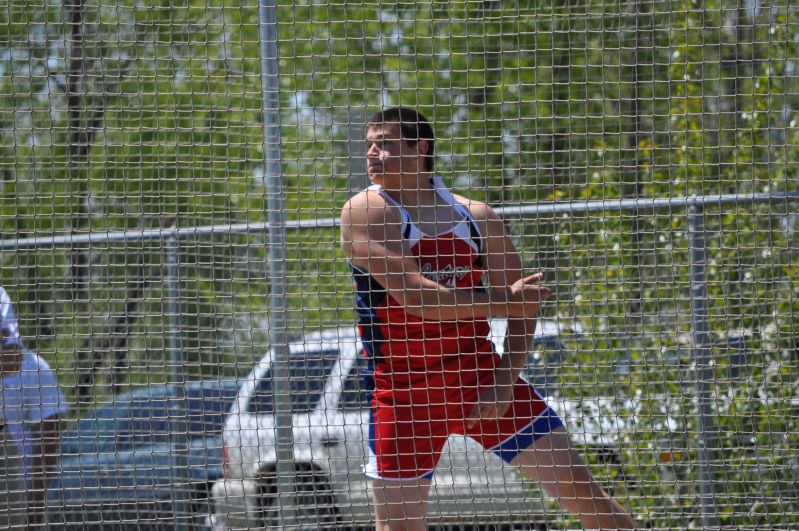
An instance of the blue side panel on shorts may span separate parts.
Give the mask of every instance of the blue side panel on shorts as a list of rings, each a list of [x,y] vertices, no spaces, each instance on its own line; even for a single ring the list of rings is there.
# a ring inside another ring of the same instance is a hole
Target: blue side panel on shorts
[[[563,426],[563,422],[552,409],[548,407],[541,415],[525,428],[519,431],[515,436],[511,437],[496,447],[490,450],[508,463],[509,463],[523,450],[529,447],[538,439],[542,436],[550,433],[555,429]]]

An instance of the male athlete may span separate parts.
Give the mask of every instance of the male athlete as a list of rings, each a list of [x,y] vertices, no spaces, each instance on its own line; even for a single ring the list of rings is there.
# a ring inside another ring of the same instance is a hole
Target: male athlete
[[[599,487],[573,446],[560,419],[529,384],[519,377],[532,346],[539,305],[552,294],[540,284],[541,274],[524,276],[521,260],[501,221],[488,205],[452,194],[433,173],[434,133],[428,121],[413,109],[395,107],[375,114],[368,122],[367,161],[371,186],[345,203],[341,215],[341,242],[355,276],[357,309],[364,348],[373,365],[374,379],[369,461],[364,469],[371,481],[378,530],[425,530],[426,503],[434,470],[450,433],[467,435],[518,468],[591,529],[635,529],[631,515]],[[488,317],[508,317],[504,356],[497,355],[489,338]]]

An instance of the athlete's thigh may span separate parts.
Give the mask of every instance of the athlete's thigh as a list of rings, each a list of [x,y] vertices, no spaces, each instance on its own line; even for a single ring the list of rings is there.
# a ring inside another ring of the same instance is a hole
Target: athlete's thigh
[[[565,428],[560,427],[536,440],[534,444],[520,452],[511,463],[519,468],[522,473],[528,478],[539,483],[546,491],[553,495],[567,491],[592,491],[597,486],[584,460],[574,446]]]
[[[519,467],[525,476],[535,481],[566,510],[578,516],[585,528],[596,529],[635,529],[636,525],[628,512],[605,492],[591,474],[585,462],[575,449],[564,428],[560,428],[542,437],[534,444],[520,453],[513,463]]]

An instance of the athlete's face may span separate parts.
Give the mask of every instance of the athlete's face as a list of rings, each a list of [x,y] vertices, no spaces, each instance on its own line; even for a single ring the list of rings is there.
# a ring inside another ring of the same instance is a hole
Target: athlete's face
[[[367,167],[370,180],[375,183],[385,185],[387,180],[391,181],[399,179],[404,175],[412,175],[415,179],[423,169],[423,162],[420,156],[420,149],[426,149],[426,141],[419,142],[404,140],[401,137],[400,125],[394,122],[370,127],[367,133]]]

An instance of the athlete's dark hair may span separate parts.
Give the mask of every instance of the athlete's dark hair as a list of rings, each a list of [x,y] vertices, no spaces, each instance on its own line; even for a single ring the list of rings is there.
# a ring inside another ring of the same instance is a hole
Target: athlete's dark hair
[[[420,113],[413,109],[405,107],[392,107],[376,113],[368,120],[367,125],[370,127],[383,125],[389,123],[395,123],[399,124],[402,139],[412,143],[417,143],[421,140],[427,141],[428,145],[428,152],[424,155],[425,164],[427,171],[432,172],[434,167],[434,154],[435,138],[433,129],[428,120]]]

